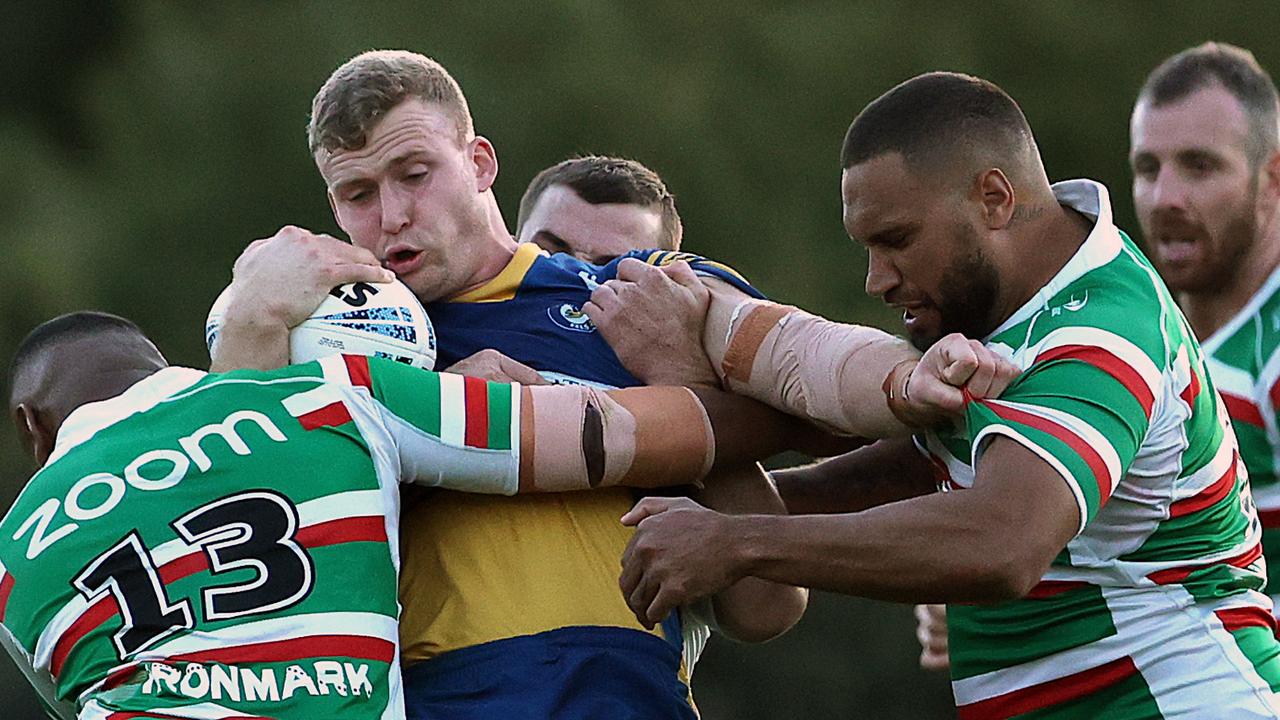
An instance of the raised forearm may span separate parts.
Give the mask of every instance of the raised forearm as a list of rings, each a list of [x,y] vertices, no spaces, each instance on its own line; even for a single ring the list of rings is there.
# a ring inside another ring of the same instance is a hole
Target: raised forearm
[[[920,357],[905,341],[873,328],[832,322],[798,309],[760,301],[745,301],[728,295],[713,293],[704,332],[704,345],[713,366],[720,372],[727,387],[784,411],[819,423],[842,433],[867,437],[886,437],[904,434],[909,429],[892,414],[882,388],[885,378],[897,364]]]

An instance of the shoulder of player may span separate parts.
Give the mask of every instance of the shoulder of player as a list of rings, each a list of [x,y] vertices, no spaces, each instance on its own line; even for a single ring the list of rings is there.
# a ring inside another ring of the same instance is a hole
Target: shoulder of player
[[[1027,369],[1061,360],[1078,360],[1126,378],[1140,377],[1153,393],[1158,391],[1169,362],[1171,349],[1180,346],[1178,318],[1167,316],[1173,305],[1163,305],[1158,293],[1143,288],[1140,283],[1112,283],[1103,278],[1103,282],[1091,282],[1086,278],[1065,288],[1025,321],[994,336],[989,344],[1007,347],[1017,364]]]

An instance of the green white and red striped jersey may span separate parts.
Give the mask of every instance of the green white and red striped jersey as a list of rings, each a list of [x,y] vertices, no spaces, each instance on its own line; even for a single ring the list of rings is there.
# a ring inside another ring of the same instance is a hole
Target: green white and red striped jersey
[[[1223,400],[1237,437],[1241,458],[1248,470],[1251,488],[1264,528],[1280,527],[1280,393],[1280,268],[1277,268],[1243,308],[1202,344],[1210,374]]]
[[[269,372],[242,371],[213,375],[176,367],[162,370],[113,399],[81,407],[63,423],[50,461],[33,476],[0,527],[0,634],[51,706],[89,718],[172,717],[403,718],[397,627],[399,482],[483,492],[514,492],[518,480],[519,386],[426,372],[377,358],[334,356]]]
[[[1270,622],[1257,590],[1265,583],[1258,521],[1230,427],[1190,328],[1150,263],[1113,223],[1106,188],[1089,180],[1055,184],[1058,201],[1097,221],[1086,241],[1057,275],[988,337],[985,343],[1024,370],[1000,398],[969,403],[963,429],[926,434],[921,443],[935,463],[944,490],[970,488],[985,441],[1003,435],[1035,453],[1060,474],[1075,496],[1080,529],[1028,597],[992,606],[949,606],[950,658],[961,718],[1011,717],[1089,696],[1115,678],[1127,677],[1139,648],[1119,641],[1129,627],[1179,613],[1179,607],[1240,595],[1249,624]]]

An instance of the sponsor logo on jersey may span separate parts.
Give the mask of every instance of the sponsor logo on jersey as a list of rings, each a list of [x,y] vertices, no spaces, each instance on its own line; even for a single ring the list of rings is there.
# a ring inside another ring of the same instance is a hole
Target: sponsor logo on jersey
[[[1051,317],[1057,317],[1064,311],[1073,312],[1077,312],[1083,309],[1088,301],[1088,291],[1086,290],[1081,293],[1073,293],[1066,302],[1059,306],[1052,308],[1051,313]]]
[[[596,327],[577,305],[569,303],[564,303],[547,309],[548,315],[554,324],[564,329],[579,332],[589,333],[595,331]]]
[[[290,665],[279,675],[274,668],[251,669],[232,665],[188,663],[180,669],[172,665],[157,663],[144,663],[146,676],[141,692],[145,695],[181,696],[194,699],[229,700],[235,702],[280,702],[304,693],[311,696],[371,697],[373,692],[368,664],[324,660]]]
[[[288,437],[265,414],[252,410],[239,410],[229,414],[223,421],[202,426],[189,435],[176,440],[179,449],[161,448],[141,453],[121,471],[90,473],[73,484],[64,499],[49,498],[24,521],[12,538],[17,541],[30,532],[26,556],[28,560],[35,559],[46,549],[77,530],[81,524],[106,515],[117,507],[129,488],[141,491],[163,490],[174,486],[186,478],[193,464],[201,474],[210,470],[215,463],[206,451],[206,439],[217,438],[211,446],[229,448],[235,455],[247,456],[253,453],[246,436],[259,445],[264,437],[275,442],[286,442]],[[239,430],[244,425],[260,429],[242,436]]]

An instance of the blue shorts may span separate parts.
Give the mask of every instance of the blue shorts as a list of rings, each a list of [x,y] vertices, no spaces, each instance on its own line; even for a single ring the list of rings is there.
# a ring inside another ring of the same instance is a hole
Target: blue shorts
[[[403,670],[407,719],[412,720],[677,720],[698,720],[690,701],[688,688],[679,678],[680,655],[673,645],[656,636],[636,630],[608,627],[568,627],[532,635],[510,638],[452,651]]]

